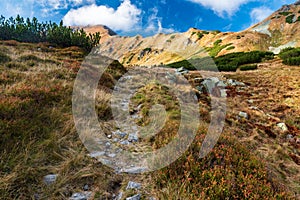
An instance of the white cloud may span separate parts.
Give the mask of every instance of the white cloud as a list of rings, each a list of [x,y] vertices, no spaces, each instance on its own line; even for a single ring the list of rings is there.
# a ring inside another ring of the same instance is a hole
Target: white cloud
[[[95,0],[31,0],[36,2],[34,3],[42,7],[42,12],[44,9],[44,13],[43,13],[45,16],[50,15],[54,12],[55,12],[62,9],[66,9],[78,6],[86,5],[90,5],[95,3]]]
[[[135,27],[139,23],[140,19],[141,10],[136,7],[135,5],[131,4],[130,0],[124,0],[118,8],[116,9],[101,5],[100,7],[94,4],[88,6],[84,6],[77,9],[71,9],[63,18],[64,24],[72,26],[73,25],[97,25],[101,24],[106,25],[116,31],[129,31]]]
[[[139,28],[142,33],[142,34],[147,35],[151,35],[159,33],[173,33],[175,30],[172,28],[164,28],[162,25],[162,18],[158,17],[158,8],[155,7],[151,9],[152,13],[148,18],[147,23],[145,26],[146,27],[145,29]]]
[[[251,1],[258,1],[256,0],[229,0],[231,1],[225,0],[187,0],[198,4],[200,4],[205,7],[211,9],[218,15],[222,17],[224,17],[224,14],[226,14],[230,17],[235,14],[235,12],[239,10],[240,6],[247,3]]]
[[[265,6],[261,7],[255,8],[251,11],[250,15],[252,20],[252,23],[255,23],[263,21],[265,19],[273,13],[274,11],[267,7],[263,7]]]
[[[119,31],[123,34],[131,34],[152,35],[158,33],[170,33],[175,31],[171,28],[164,28],[162,25],[162,18],[158,17],[158,9],[154,8],[150,9],[150,13],[153,12],[146,18],[146,22],[147,23],[143,24],[143,15],[148,16],[129,1],[131,0],[124,0],[119,7],[115,9],[113,8],[102,5],[98,6],[94,4],[88,6],[84,6],[77,9],[71,9],[63,18],[64,24],[70,26],[79,25],[83,26],[92,25],[105,25],[109,27],[115,31]]]

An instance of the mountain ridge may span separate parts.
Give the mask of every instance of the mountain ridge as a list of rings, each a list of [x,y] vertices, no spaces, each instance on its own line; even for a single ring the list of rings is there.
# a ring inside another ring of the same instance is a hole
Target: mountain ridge
[[[278,54],[282,48],[291,47],[296,47],[300,46],[300,31],[300,0],[292,4],[283,6],[264,20],[240,32],[231,32],[209,31],[200,30],[195,28],[191,28],[185,32],[181,33],[175,33],[167,34],[161,33],[148,37],[142,37],[140,34],[132,37],[117,35],[107,27],[103,26],[96,26],[82,27],[88,33],[100,31],[102,37],[100,41],[100,45],[96,49],[98,53],[111,57],[120,61],[124,66],[131,65],[154,65],[167,64],[181,60],[186,57],[197,57],[194,51],[191,55],[186,55],[186,49],[197,49],[196,46],[205,50],[206,54],[213,57],[235,52],[260,50],[258,51],[271,51]]]

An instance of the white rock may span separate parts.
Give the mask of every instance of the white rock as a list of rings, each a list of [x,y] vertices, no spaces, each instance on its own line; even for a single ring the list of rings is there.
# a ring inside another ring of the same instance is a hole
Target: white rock
[[[248,119],[249,116],[248,115],[246,112],[240,112],[239,115],[240,118]]]
[[[126,198],[126,200],[140,200],[141,196],[142,195],[139,194],[135,195],[131,197]]]
[[[44,183],[48,185],[53,184],[56,180],[58,176],[57,174],[51,174],[44,176]]]
[[[285,123],[278,123],[277,126],[278,127],[283,131],[286,132],[284,131],[288,131],[288,128]]]
[[[126,189],[126,190],[133,189],[141,189],[141,185],[142,184],[131,181],[129,181],[127,186]]]
[[[287,136],[287,140],[292,140],[294,138],[293,135],[289,134]]]
[[[97,152],[93,152],[89,154],[90,157],[95,158],[105,155],[105,152],[103,151],[95,151]]]
[[[75,193],[68,199],[71,200],[88,200],[91,196],[92,193],[90,192],[87,192],[83,193]]]

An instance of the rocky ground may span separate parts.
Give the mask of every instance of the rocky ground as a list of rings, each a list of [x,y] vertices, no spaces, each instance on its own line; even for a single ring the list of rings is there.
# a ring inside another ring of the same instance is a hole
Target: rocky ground
[[[135,174],[131,171],[123,172],[108,167],[99,162],[96,158],[102,155],[114,158],[116,153],[108,151],[100,152],[87,151],[76,130],[72,113],[72,94],[75,79],[84,57],[79,48],[60,49],[44,44],[23,44],[13,41],[1,42],[1,52],[11,58],[1,63],[0,86],[0,131],[1,135],[0,150],[0,195],[2,199],[124,199],[132,200],[139,199],[223,199],[227,198],[282,199],[299,199],[299,135],[300,124],[299,111],[299,68],[282,65],[280,59],[260,64],[258,70],[245,72],[225,73],[210,78],[182,69],[178,71],[167,69],[165,74],[171,82],[177,82],[176,76],[187,77],[192,85],[200,105],[199,110],[201,117],[200,126],[190,147],[172,164],[154,172],[139,174]],[[110,101],[114,84],[127,71],[119,64],[114,62],[100,80],[96,94],[96,109],[98,120],[103,126],[103,132],[99,133],[112,143],[101,144],[108,148],[113,144],[118,144],[120,148],[131,150],[142,150],[141,145],[147,145],[150,150],[158,149],[169,143],[176,135],[180,122],[179,104],[174,95],[168,88],[154,82],[139,89],[133,96],[130,103],[125,100],[122,105],[130,110],[129,117],[140,126],[151,125],[151,105],[158,103],[166,106],[167,112],[162,115],[167,117],[166,124],[156,135],[145,139],[139,137],[133,127],[123,127],[128,130],[121,130],[113,123],[113,114],[110,108]],[[214,149],[203,159],[199,158],[200,147],[206,135],[211,115],[211,98],[226,98],[227,104],[224,130]],[[156,71],[159,76],[163,70]],[[183,88],[182,93],[189,92]]]

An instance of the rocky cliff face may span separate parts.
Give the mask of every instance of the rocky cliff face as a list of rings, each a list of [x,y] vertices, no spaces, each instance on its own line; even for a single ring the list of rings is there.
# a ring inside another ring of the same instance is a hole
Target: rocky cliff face
[[[144,38],[139,35],[132,37],[122,37],[117,35],[109,29],[101,26],[83,28],[88,32],[92,32],[100,31],[102,36],[101,43],[97,49],[98,53],[105,55],[118,60],[125,65],[146,65],[144,66],[166,64],[189,58],[203,56],[203,55],[216,56],[234,52],[258,50],[271,51],[278,53],[282,48],[300,46],[300,3],[299,1],[294,4],[284,6],[263,21],[241,32],[230,32],[204,31],[192,28],[183,33],[163,34],[158,34],[151,37]]]

